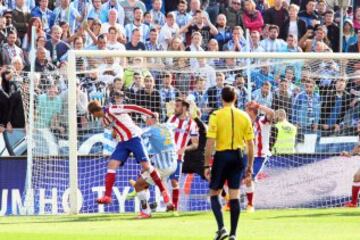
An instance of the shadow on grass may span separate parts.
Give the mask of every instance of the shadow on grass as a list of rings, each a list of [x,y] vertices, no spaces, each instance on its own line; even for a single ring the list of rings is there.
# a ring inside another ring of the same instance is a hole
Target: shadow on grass
[[[154,213],[152,218],[148,219],[137,219],[135,214],[117,214],[95,215],[85,215],[73,216],[69,215],[69,216],[64,215],[58,216],[33,216],[34,219],[22,221],[18,221],[23,217],[13,216],[7,217],[9,221],[12,218],[16,221],[12,222],[1,222],[0,220],[0,225],[25,224],[36,224],[59,223],[66,223],[87,222],[118,221],[127,221],[131,220],[140,221],[144,221],[154,219],[169,219],[173,218],[176,219],[180,219],[186,217],[206,215],[206,212],[194,212],[188,213],[182,213],[178,216],[174,217],[173,213]],[[28,218],[30,216],[24,216],[24,218]]]

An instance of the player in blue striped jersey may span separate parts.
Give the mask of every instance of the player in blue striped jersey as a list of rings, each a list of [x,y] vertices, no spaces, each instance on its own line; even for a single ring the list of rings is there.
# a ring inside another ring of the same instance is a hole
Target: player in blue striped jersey
[[[177,157],[174,139],[174,128],[176,127],[168,123],[164,124],[160,124],[158,120],[158,116],[154,117],[148,118],[146,122],[149,127],[145,130],[142,136],[144,138],[150,154],[152,156],[151,160],[154,166],[158,171],[162,181],[166,181],[170,175],[176,171],[177,165]],[[151,212],[148,201],[149,196],[148,189],[149,185],[155,185],[150,177],[145,171],[137,180],[134,186],[138,198],[139,198],[141,205],[141,210],[139,214],[139,218],[147,218],[151,217]],[[167,207],[171,210],[173,209],[172,203],[169,203]]]

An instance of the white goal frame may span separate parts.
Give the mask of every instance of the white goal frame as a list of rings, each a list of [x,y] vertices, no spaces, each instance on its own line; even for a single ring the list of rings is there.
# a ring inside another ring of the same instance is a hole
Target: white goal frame
[[[72,103],[76,103],[76,57],[94,57],[98,58],[115,57],[134,57],[157,58],[178,58],[182,57],[191,58],[220,58],[267,59],[309,59],[334,59],[338,60],[345,59],[360,60],[360,53],[333,53],[329,52],[323,53],[291,53],[285,52],[281,53],[259,52],[202,52],[176,51],[130,51],[90,50],[69,50],[68,55],[67,75],[68,77],[68,104],[68,121],[69,127],[68,131],[69,135],[69,168],[70,206],[70,214],[78,214],[78,196],[77,192],[78,186],[78,165],[77,142],[77,125],[76,118],[77,114],[76,109],[76,104],[70,104]]]

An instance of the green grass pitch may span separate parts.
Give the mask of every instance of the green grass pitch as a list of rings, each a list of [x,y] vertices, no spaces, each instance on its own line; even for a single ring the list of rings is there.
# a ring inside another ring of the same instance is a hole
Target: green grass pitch
[[[0,218],[0,240],[41,240],[45,239],[54,240],[93,240],[97,239],[136,240],[157,240],[164,239],[175,240],[182,239],[190,240],[213,239],[215,228],[215,222],[210,212],[202,213],[183,213],[178,217],[174,217],[169,213],[155,213],[152,219],[140,220],[134,219],[134,215],[124,214],[61,216],[45,216],[23,217],[12,216]],[[267,210],[241,214],[238,232],[238,239],[245,240],[349,240],[360,239],[360,209],[310,209],[288,210]],[[225,213],[226,225],[229,226],[229,214]]]

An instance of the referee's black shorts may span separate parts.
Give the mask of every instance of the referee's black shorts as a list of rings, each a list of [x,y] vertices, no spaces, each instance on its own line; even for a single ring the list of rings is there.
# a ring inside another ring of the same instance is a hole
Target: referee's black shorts
[[[218,190],[223,188],[225,181],[227,181],[228,187],[231,189],[240,189],[240,183],[244,174],[245,169],[247,164],[247,160],[243,156],[240,150],[227,150],[225,151],[217,151],[214,156],[214,160],[213,165],[211,170],[210,189],[214,190]]]

